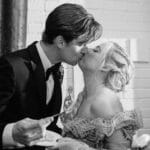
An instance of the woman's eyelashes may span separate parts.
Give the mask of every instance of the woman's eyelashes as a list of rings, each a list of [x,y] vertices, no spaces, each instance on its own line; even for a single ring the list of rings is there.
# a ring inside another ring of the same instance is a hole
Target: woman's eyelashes
[[[97,48],[93,48],[93,52],[97,52],[96,53],[101,51],[100,46],[95,47]]]

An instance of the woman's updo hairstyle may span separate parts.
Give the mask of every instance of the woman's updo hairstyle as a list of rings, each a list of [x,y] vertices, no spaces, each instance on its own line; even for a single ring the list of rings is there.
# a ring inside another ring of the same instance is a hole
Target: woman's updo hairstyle
[[[102,66],[101,67],[101,71],[105,72],[106,74],[105,81],[105,85],[109,88],[117,92],[118,92],[122,91],[129,82],[129,81],[131,77],[131,72],[132,64],[130,59],[128,55],[124,49],[116,43],[114,42],[108,42],[101,44],[104,45],[103,50],[104,55],[102,56],[105,56],[103,60]]]

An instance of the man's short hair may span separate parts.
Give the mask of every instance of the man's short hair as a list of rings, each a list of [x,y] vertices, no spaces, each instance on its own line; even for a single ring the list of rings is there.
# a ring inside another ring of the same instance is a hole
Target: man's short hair
[[[88,13],[86,9],[84,9],[81,5],[68,3],[66,3],[57,7],[48,15],[45,26],[45,29],[43,33],[42,40],[46,43],[52,44],[54,39],[58,36],[60,35],[63,36],[64,40],[68,43],[74,39],[78,38],[79,36],[84,35],[85,37],[85,42],[91,41],[97,39],[101,36],[102,32],[102,26],[96,21],[92,15]]]

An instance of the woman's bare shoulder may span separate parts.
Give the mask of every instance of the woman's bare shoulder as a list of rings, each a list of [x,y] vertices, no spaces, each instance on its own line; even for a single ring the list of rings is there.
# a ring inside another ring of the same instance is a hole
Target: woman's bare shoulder
[[[115,115],[116,113],[124,111],[123,110],[122,103],[121,105],[120,99],[117,94],[113,92],[113,91],[106,88],[102,90],[104,91],[102,92],[101,93],[101,94],[96,97],[91,106],[91,113],[97,117],[107,118],[108,119]]]

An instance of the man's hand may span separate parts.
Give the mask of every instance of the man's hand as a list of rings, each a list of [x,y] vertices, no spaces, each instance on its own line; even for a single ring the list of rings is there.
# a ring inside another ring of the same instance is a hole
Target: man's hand
[[[26,118],[22,120],[17,122],[13,127],[12,132],[12,136],[15,142],[22,144],[26,146],[30,146],[34,145],[34,141],[35,141],[44,137],[46,129],[46,128],[53,120],[53,118],[49,118],[51,117],[39,120],[29,119],[31,118]]]

